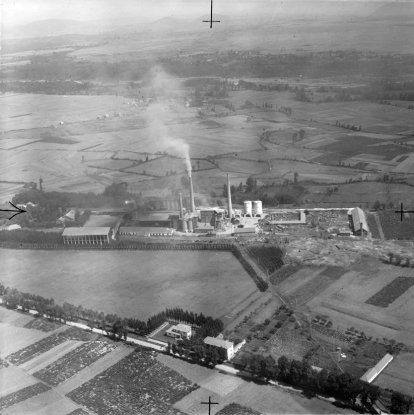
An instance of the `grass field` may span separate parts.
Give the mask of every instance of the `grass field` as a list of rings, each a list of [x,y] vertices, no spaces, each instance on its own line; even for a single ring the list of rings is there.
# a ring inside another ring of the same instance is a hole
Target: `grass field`
[[[251,292],[255,291],[256,287],[239,262],[229,252],[219,252],[133,251],[109,251],[105,252],[71,251],[34,251],[24,250],[16,251],[0,250],[1,260],[8,271],[2,278],[2,282],[23,291],[38,294],[48,298],[52,297],[61,304],[66,301],[96,310],[144,319],[169,307],[179,307],[217,317],[228,314],[236,303],[243,299]]]

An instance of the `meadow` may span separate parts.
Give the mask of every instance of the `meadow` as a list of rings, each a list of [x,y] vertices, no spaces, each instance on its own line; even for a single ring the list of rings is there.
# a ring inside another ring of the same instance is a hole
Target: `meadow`
[[[228,252],[208,252],[142,251],[43,251],[13,250],[0,250],[0,257],[4,267],[8,271],[2,277],[3,283],[23,291],[54,298],[57,303],[62,304],[66,302],[96,310],[144,319],[169,307],[181,307],[190,311],[199,312],[215,317],[219,317],[230,312],[233,304],[255,291],[256,287],[239,262]]]

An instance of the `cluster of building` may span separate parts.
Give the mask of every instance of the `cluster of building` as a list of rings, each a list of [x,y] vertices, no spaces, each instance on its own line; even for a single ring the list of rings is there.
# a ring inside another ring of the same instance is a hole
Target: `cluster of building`
[[[134,226],[120,226],[120,223],[112,230],[107,227],[77,227],[65,228],[63,235],[64,244],[107,244],[112,239],[130,240],[146,237],[170,237],[193,233],[201,235],[247,237],[250,238],[255,237],[258,232],[269,230],[273,232],[283,230],[285,225],[304,225],[308,222],[307,215],[321,215],[321,219],[329,223],[328,213],[336,209],[268,209],[264,214],[261,200],[245,200],[241,209],[232,209],[230,178],[227,174],[227,208],[209,206],[196,208],[192,177],[189,173],[189,196],[187,207],[184,207],[182,194],[178,194],[178,201],[169,201],[169,205],[178,206],[178,211],[153,211],[145,213],[137,212],[134,222]],[[336,221],[331,233],[335,233],[340,236],[346,236],[355,235],[362,236],[370,232],[364,212],[360,207],[348,209],[337,209],[348,212],[348,219],[342,223]],[[74,220],[76,212],[72,210],[58,220],[64,224]]]
[[[207,336],[204,340],[204,344],[212,348],[216,348],[220,349],[225,350],[226,359],[231,360],[234,356],[235,352],[234,343],[230,341],[222,339],[222,336],[215,337]],[[165,333],[166,336],[173,338],[177,340],[190,339],[192,335],[192,329],[190,325],[180,323],[176,325],[171,326]]]
[[[156,211],[137,214],[134,226],[120,226],[111,230],[106,227],[66,227],[63,232],[63,240],[65,244],[105,244],[118,237],[124,240],[146,237],[169,237],[192,233],[208,235],[218,235],[255,236],[258,230],[258,223],[264,214],[261,200],[244,202],[244,209],[233,209],[231,198],[231,189],[229,176],[227,174],[227,187],[228,191],[227,208],[209,206],[196,208],[195,203],[192,177],[189,174],[189,206],[185,209],[181,192],[178,199],[178,212],[164,211]],[[62,224],[67,225],[75,216],[75,211],[71,210],[60,219]]]

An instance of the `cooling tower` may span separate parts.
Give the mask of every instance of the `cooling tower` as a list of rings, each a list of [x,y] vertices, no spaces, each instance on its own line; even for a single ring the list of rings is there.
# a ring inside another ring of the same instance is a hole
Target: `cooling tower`
[[[256,216],[261,216],[263,214],[262,205],[262,201],[253,201],[253,215]]]
[[[247,215],[251,217],[252,215],[252,202],[250,201],[244,201],[244,211],[245,215]]]

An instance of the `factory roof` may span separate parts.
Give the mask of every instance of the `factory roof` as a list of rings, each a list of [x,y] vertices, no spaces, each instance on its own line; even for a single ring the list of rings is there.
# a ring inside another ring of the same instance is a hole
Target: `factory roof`
[[[63,236],[89,236],[108,235],[111,229],[110,227],[68,227],[70,228],[65,228],[63,232]]]
[[[393,359],[393,356],[390,354],[386,354],[374,367],[370,369],[366,372],[364,374],[360,379],[366,382],[371,383],[386,367]]]
[[[119,234],[122,235],[142,235],[144,236],[154,234],[173,234],[175,230],[171,228],[161,227],[131,227],[125,226],[119,228]]]
[[[140,221],[168,221],[170,216],[172,212],[149,212],[138,215],[138,219]]]
[[[204,343],[209,345],[218,347],[226,349],[226,350],[233,347],[233,342],[228,341],[221,339],[208,336],[204,339]]]

